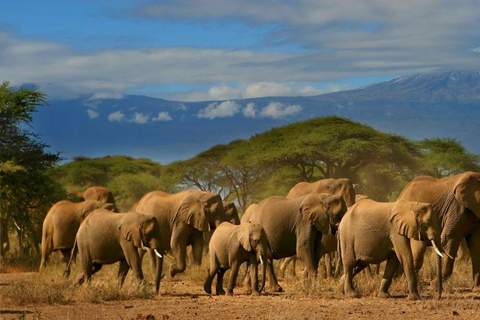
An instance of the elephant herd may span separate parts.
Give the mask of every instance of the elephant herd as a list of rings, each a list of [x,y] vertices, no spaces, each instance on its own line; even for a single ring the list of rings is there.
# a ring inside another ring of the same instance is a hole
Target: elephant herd
[[[357,296],[352,278],[371,264],[387,262],[378,293],[378,297],[389,297],[388,291],[395,274],[402,270],[406,276],[409,299],[419,299],[417,279],[427,247],[431,246],[437,255],[437,296],[441,297],[443,280],[451,276],[459,245],[465,240],[471,257],[473,276],[473,291],[480,291],[480,172],[467,172],[439,179],[423,175],[409,182],[395,202],[379,202],[356,194],[352,181],[348,179],[324,179],[313,183],[301,182],[294,186],[286,196],[273,196],[251,205],[243,214],[240,220],[234,204],[222,201],[220,195],[209,192],[192,190],[171,194],[161,191],[148,192],[126,213],[117,213],[113,196],[107,189],[100,187],[89,188],[83,193],[84,201],[79,203],[60,201],[50,209],[43,224],[41,269],[45,267],[49,255],[54,251],[61,251],[67,264],[65,275],[69,275],[71,262],[78,253],[81,259],[82,273],[78,280],[79,285],[88,280],[106,264],[119,262],[118,276],[122,284],[130,268],[138,280],[143,280],[142,261],[145,252],[149,253],[155,274],[155,289],[159,292],[165,254],[170,253],[174,258],[167,273],[171,277],[186,270],[187,247],[191,248],[194,263],[200,264],[206,245],[209,250],[209,268],[203,289],[211,295],[213,278],[217,277],[216,294],[232,294],[241,264],[245,263],[248,269],[245,283],[250,293],[259,295],[268,280],[269,291],[282,291],[275,274],[273,259],[284,259],[281,269],[298,258],[305,266],[304,276],[315,280],[321,256],[338,250],[338,268],[343,264],[343,275],[340,280],[341,290],[346,296]],[[227,290],[223,290],[223,276],[229,268],[231,272]],[[262,270],[260,287],[258,268],[261,264]]]

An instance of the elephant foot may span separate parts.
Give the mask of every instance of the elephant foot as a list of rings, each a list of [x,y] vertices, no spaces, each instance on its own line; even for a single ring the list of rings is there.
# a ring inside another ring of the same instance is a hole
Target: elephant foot
[[[258,291],[254,291],[250,293],[252,296],[260,296],[260,292]]]
[[[233,291],[227,291],[226,294],[226,296],[233,296]]]
[[[352,290],[345,292],[345,296],[348,298],[358,298],[358,295],[356,291]]]
[[[269,289],[270,292],[282,292],[284,291],[282,287],[280,285],[276,284],[274,285],[272,285]]]
[[[387,292],[380,291],[379,293],[378,291],[377,297],[380,298],[391,298],[391,295]]]
[[[421,299],[420,295],[419,294],[415,292],[416,293],[411,293],[408,295],[408,299],[411,300],[417,300]]]
[[[211,285],[205,284],[204,285],[204,290],[207,294],[211,294],[212,293],[211,289]]]
[[[226,293],[223,289],[222,290],[218,290],[216,291],[216,295],[225,295]]]
[[[248,288],[246,292],[247,295],[251,295],[252,293],[252,289],[250,288]]]
[[[337,284],[338,289],[341,294],[345,294],[344,277],[344,275],[342,275],[338,282],[338,286]]]

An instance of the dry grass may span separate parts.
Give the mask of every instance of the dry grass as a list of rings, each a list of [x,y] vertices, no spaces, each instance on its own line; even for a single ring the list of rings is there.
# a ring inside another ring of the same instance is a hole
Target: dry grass
[[[56,304],[71,304],[77,302],[87,302],[100,303],[108,301],[136,299],[153,299],[155,295],[153,289],[154,278],[149,259],[145,258],[143,264],[146,284],[139,283],[130,273],[123,287],[119,287],[117,276],[118,264],[105,266],[96,274],[92,278],[91,283],[81,286],[74,285],[80,272],[78,266],[73,265],[71,278],[67,280],[62,279],[64,265],[58,257],[54,257],[48,267],[40,273],[31,274],[32,279],[21,280],[0,289],[0,297],[13,305]],[[315,281],[309,281],[301,276],[297,277],[287,274],[278,278],[288,290],[283,297],[300,296],[328,299],[344,299],[339,290],[339,279],[324,279],[322,270]],[[201,265],[189,264],[185,273],[177,275],[174,280],[163,279],[161,283],[161,294],[171,294],[170,285],[171,281],[182,282],[188,285],[203,286],[208,271],[208,257],[204,257]],[[451,294],[460,293],[472,285],[470,261],[456,261],[454,275],[444,284],[444,292]],[[383,264],[379,275],[363,272],[355,277],[355,286],[360,296],[367,299],[375,297],[379,287],[384,268]],[[425,264],[420,274],[419,289],[422,296],[428,298],[431,293],[430,281],[435,275],[435,259],[426,259]],[[407,296],[406,282],[403,275],[393,281],[390,291],[392,296],[403,297]],[[242,286],[246,268],[242,267],[237,282],[238,287]],[[164,274],[168,274],[169,266],[172,260],[168,257],[164,263]],[[226,287],[230,273],[228,270],[224,279],[224,286]],[[296,274],[301,275],[302,266],[299,262]],[[275,263],[276,271],[279,263]]]

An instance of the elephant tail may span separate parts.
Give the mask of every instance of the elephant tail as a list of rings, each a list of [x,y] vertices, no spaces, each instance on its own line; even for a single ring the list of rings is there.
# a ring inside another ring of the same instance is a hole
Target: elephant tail
[[[71,253],[71,255],[68,263],[64,272],[64,278],[66,279],[69,277],[70,273],[71,266],[72,262],[75,258],[77,254],[78,250],[77,238],[76,236],[75,240]]]

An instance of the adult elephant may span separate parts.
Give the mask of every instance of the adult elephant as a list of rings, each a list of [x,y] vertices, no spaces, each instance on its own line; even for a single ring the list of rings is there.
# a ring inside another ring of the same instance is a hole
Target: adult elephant
[[[322,193],[342,196],[347,206],[350,207],[355,204],[356,198],[356,194],[353,182],[347,178],[336,179],[330,178],[328,179],[322,179],[313,183],[301,182],[292,187],[287,196],[287,198],[293,199],[304,196],[311,193]],[[322,245],[321,256],[325,257],[326,276],[328,277],[332,275],[331,264],[331,254],[337,250],[337,241],[335,235],[331,234],[332,235],[324,235],[322,239]],[[293,274],[295,274],[296,262],[296,257],[291,257],[284,260],[281,266],[281,270],[286,270],[289,264],[293,262]],[[337,261],[336,274],[338,275],[340,271],[340,258],[338,257]]]
[[[349,179],[345,178],[335,179],[330,178],[328,179],[322,179],[316,182],[311,183],[305,182],[301,182],[292,187],[287,196],[287,198],[294,199],[314,192],[317,193],[324,193],[334,195],[340,195],[343,197],[346,204],[349,207],[355,204],[355,199],[356,195],[353,182]]]
[[[292,199],[276,196],[268,198],[255,205],[249,207],[242,218],[241,223],[255,223],[261,225],[265,230],[272,253],[272,259],[279,259],[297,255],[304,263],[310,275],[315,276],[317,271],[320,254],[322,235],[335,233],[339,223],[346,211],[346,206],[342,196],[312,193],[303,197]],[[273,269],[273,261],[268,261],[268,274],[270,290],[275,291],[283,291],[276,279]]]
[[[93,200],[87,200],[82,202],[76,203],[65,200],[55,203],[47,214],[43,223],[42,234],[42,253],[40,269],[45,267],[49,256],[54,251],[60,250],[67,265],[75,241],[75,237],[80,226],[83,220],[93,211],[100,208],[104,208],[109,210],[113,210],[113,204],[109,203],[103,203]]]
[[[222,200],[219,195],[209,192],[192,190],[171,194],[160,191],[155,191],[148,193],[140,200],[136,206],[135,211],[141,213],[150,214],[157,218],[160,226],[162,246],[166,251],[171,250],[175,257],[175,262],[171,264],[169,272],[171,277],[186,270],[186,249],[188,245],[192,246],[194,262],[200,264],[201,262],[203,250],[203,233],[215,228],[222,222],[226,221],[226,218]],[[151,252],[152,262],[156,260]],[[163,265],[163,257],[160,261]]]
[[[411,181],[400,194],[399,199],[413,201],[431,203],[434,213],[439,219],[441,223],[441,244],[448,257],[443,258],[443,275],[444,279],[448,278],[452,272],[457,251],[461,241],[465,238],[470,252],[473,270],[474,291],[480,291],[480,172],[466,172],[461,174],[439,179],[428,176],[421,176]],[[422,266],[427,243],[412,240],[412,245],[415,267],[418,271]]]
[[[83,275],[78,279],[79,285],[85,281],[90,281],[91,276],[100,270],[104,264],[109,264],[120,262],[119,267],[118,276],[122,285],[129,270],[132,269],[137,279],[144,280],[141,263],[141,258],[139,252],[142,249],[151,248],[156,254],[158,260],[162,257],[161,253],[165,251],[161,246],[160,238],[160,230],[156,217],[135,212],[121,213],[113,213],[104,209],[93,211],[79,229],[76,238],[76,243],[82,262]],[[160,262],[158,262],[155,277],[155,282],[156,292],[159,293],[160,280],[162,271]],[[70,262],[65,272],[69,273]]]
[[[117,209],[115,205],[115,200],[113,195],[112,192],[105,188],[100,186],[92,186],[94,187],[90,187],[83,192],[82,197],[86,200],[93,200],[98,201],[102,203],[109,203],[113,204],[114,211],[117,212]]]

